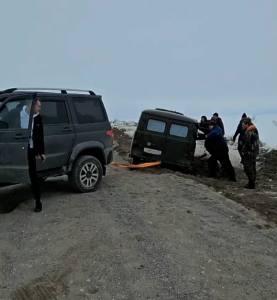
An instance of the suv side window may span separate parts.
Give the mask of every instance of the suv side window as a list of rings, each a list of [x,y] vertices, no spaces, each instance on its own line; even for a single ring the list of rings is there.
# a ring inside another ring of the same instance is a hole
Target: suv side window
[[[189,128],[186,126],[178,124],[171,124],[171,125],[170,129],[169,134],[173,136],[185,138],[187,137]]]
[[[153,119],[149,119],[147,125],[147,130],[160,133],[164,133],[166,126],[166,122],[165,122],[158,120]]]
[[[29,116],[26,112],[25,108],[26,108],[27,103],[26,99],[18,99],[16,100],[7,102],[1,109],[0,114],[0,129],[27,129],[29,124]],[[29,104],[31,105],[31,101]]]
[[[40,113],[43,119],[43,122],[44,126],[50,125],[69,124],[69,120],[65,103],[64,101],[56,101],[53,99],[50,100],[41,98],[41,111]]]
[[[106,122],[106,116],[102,103],[99,99],[90,97],[91,98],[81,97],[73,97],[72,99],[76,111],[77,119],[79,124],[84,124],[93,123]]]

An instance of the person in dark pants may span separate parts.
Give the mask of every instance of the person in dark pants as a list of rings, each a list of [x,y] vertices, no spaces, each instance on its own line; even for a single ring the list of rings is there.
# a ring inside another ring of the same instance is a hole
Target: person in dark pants
[[[259,137],[257,129],[252,123],[250,118],[247,118],[243,120],[242,125],[242,129],[245,131],[242,142],[242,147],[241,151],[242,155],[242,161],[244,168],[244,170],[248,179],[248,184],[244,186],[245,188],[250,189],[255,189],[256,185],[256,159],[259,153]]]
[[[28,155],[29,175],[33,190],[34,194],[35,203],[35,207],[34,212],[42,212],[41,194],[40,183],[37,176],[36,163],[36,158],[39,157],[41,158],[42,162],[44,162],[46,158],[45,156],[44,135],[43,127],[42,118],[39,113],[41,109],[41,103],[38,98],[34,106],[34,110],[32,120],[31,134],[30,136],[28,148]],[[29,121],[32,103],[31,100],[27,105],[23,107],[22,111],[20,112],[21,126],[23,128],[28,128]]]
[[[236,182],[236,174],[229,157],[229,148],[226,141],[223,136],[221,128],[218,126],[216,121],[215,120],[211,120],[210,125],[210,133],[207,134],[206,139],[206,145],[208,145],[209,153],[210,151],[211,156],[208,162],[209,164],[209,169],[212,176],[216,176],[216,167],[218,167],[217,162],[218,160],[222,166],[227,173],[230,181]]]
[[[244,118],[247,118],[247,116],[244,112],[243,114],[240,121],[238,125],[235,133],[233,137],[233,142],[235,142],[237,137],[238,136],[239,136],[238,139],[238,151],[241,158],[242,159],[241,148],[242,150],[242,142],[244,134],[245,131],[242,128],[242,122]],[[242,160],[241,161],[242,164]]]
[[[212,119],[215,119],[216,120],[216,124],[220,127],[222,131],[222,135],[224,136],[225,135],[225,131],[223,122],[221,118],[219,117],[218,113],[214,113]]]

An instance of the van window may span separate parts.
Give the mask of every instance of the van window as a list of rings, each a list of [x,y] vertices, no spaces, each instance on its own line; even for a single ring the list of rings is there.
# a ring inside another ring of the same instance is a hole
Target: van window
[[[177,124],[171,124],[170,131],[170,135],[180,137],[186,138],[188,134],[188,129],[190,129],[186,126],[181,125]]]
[[[147,126],[147,130],[160,133],[164,133],[166,125],[166,123],[162,121],[151,119],[149,119],[148,122]]]

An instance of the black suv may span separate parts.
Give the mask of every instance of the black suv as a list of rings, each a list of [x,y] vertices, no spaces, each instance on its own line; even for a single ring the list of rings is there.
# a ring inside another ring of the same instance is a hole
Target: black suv
[[[29,183],[27,152],[30,135],[31,119],[28,128],[21,128],[21,111],[28,101],[33,101],[32,110],[37,97],[41,102],[41,114],[44,126],[44,133],[46,161],[42,163],[40,159],[37,160],[37,169],[38,175],[41,180],[51,177],[67,175],[73,189],[82,193],[94,191],[97,187],[106,173],[106,166],[113,161],[113,132],[101,96],[97,95],[93,91],[57,89],[12,88],[0,92],[0,182],[11,183]]]

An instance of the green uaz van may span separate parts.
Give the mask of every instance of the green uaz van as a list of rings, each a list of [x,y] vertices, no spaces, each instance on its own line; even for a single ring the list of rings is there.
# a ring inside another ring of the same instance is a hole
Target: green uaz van
[[[189,167],[193,161],[196,144],[198,125],[197,121],[191,118],[185,116],[181,113],[158,108],[154,109],[144,110],[141,114],[132,142],[129,156],[133,159],[133,164],[137,164],[145,162],[153,162],[160,161],[165,164],[174,165],[182,167]]]

